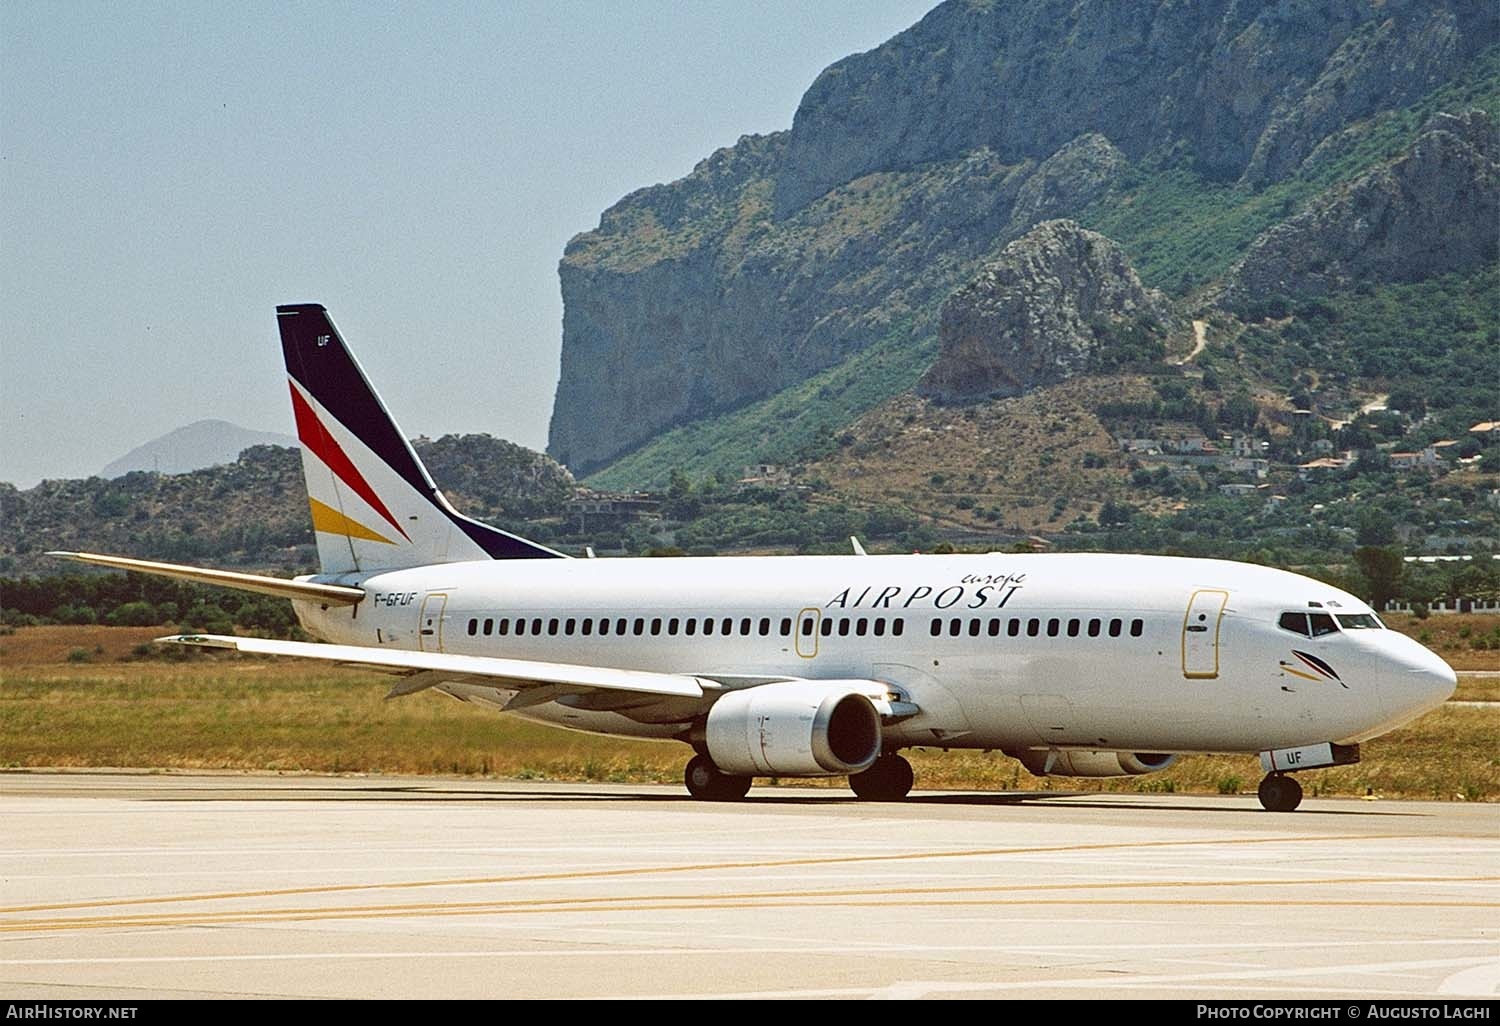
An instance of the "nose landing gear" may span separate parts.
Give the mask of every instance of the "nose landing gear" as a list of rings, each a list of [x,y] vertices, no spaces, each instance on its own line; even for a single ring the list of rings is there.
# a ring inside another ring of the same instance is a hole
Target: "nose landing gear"
[[[1291,812],[1299,806],[1303,796],[1302,786],[1294,778],[1285,774],[1273,772],[1267,775],[1261,782],[1258,788],[1258,797],[1264,809],[1275,812]]]

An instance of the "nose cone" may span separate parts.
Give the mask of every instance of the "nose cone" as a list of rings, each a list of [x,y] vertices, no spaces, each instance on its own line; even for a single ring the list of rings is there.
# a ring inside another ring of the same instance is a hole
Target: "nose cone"
[[[1410,715],[1414,716],[1441,705],[1455,692],[1457,681],[1456,673],[1443,659],[1417,642],[1401,637],[1403,643],[1398,657],[1401,670],[1394,674],[1403,704],[1408,706]]]

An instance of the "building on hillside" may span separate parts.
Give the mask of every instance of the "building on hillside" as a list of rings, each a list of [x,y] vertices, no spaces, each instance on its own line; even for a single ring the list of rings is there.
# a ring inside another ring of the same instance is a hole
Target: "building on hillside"
[[[783,489],[791,487],[791,472],[787,469],[775,464],[757,464],[743,466],[741,478],[737,481],[736,490],[758,487],[762,488]]]
[[[1429,445],[1419,452],[1390,452],[1389,457],[1390,465],[1396,469],[1433,469],[1441,466],[1441,461],[1434,446]]]
[[[601,530],[617,529],[629,523],[660,518],[661,500],[656,496],[644,493],[607,493],[582,490],[572,499],[565,503],[564,512],[569,519],[576,518],[579,533]]]
[[[1228,471],[1239,474],[1245,474],[1253,477],[1258,480],[1265,480],[1269,473],[1270,461],[1264,458],[1234,457],[1229,460],[1226,466]]]
[[[1322,457],[1298,465],[1297,473],[1300,480],[1309,481],[1347,468],[1351,461],[1346,457]]]

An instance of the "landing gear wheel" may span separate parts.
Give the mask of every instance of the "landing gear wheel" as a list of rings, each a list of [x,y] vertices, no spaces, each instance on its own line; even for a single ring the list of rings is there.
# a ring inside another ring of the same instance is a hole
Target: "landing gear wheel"
[[[699,754],[694,756],[687,764],[684,774],[684,782],[687,789],[694,798],[711,801],[732,801],[744,798],[749,791],[752,781],[750,777],[733,776],[722,772],[707,756]]]
[[[1259,785],[1258,796],[1263,808],[1269,811],[1280,812],[1291,812],[1299,806],[1303,796],[1302,786],[1293,778],[1284,774],[1274,773],[1266,776]]]
[[[849,783],[856,796],[863,800],[880,801],[899,801],[907,796],[914,784],[914,771],[906,759],[896,754],[881,755],[872,766],[863,772],[850,775]]]

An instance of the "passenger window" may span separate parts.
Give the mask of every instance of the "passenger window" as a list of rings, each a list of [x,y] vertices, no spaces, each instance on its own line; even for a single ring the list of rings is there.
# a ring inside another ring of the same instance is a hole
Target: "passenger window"
[[[1130,634],[1133,637],[1141,637],[1143,633],[1143,628],[1144,624],[1142,619],[1137,618],[1131,621]]]
[[[663,622],[661,618],[652,618],[650,626],[650,634],[653,636],[658,636],[661,634]]]
[[[548,631],[549,636],[557,636],[559,629],[559,618],[550,618],[548,622]]]
[[[781,619],[779,634],[783,637],[789,637],[792,633],[792,620],[789,616]]]
[[[494,622],[493,618],[486,618],[483,624],[482,633],[486,636],[492,635],[494,626]]]
[[[902,636],[904,632],[904,618],[895,618],[892,623],[891,632],[893,636],[898,637]]]
[[[1001,622],[998,618],[990,618],[988,626],[988,633],[990,637],[996,637],[1000,634]]]
[[[751,618],[742,618],[740,625],[740,634],[748,637],[751,633]]]
[[[689,636],[695,635],[696,631],[696,618],[691,617],[686,620],[684,633]]]
[[[1047,637],[1054,637],[1058,636],[1060,628],[1060,620],[1057,618],[1049,618],[1047,626]]]
[[[604,636],[610,633],[611,622],[609,618],[604,617],[599,620],[598,629],[599,635]]]
[[[827,637],[831,636],[835,625],[833,618],[829,617],[825,617],[822,621],[820,627],[820,636]]]
[[[667,629],[668,636],[676,636],[679,630],[679,619],[675,617],[669,619]]]
[[[884,636],[886,623],[885,619],[882,617],[874,619],[873,630],[874,636],[879,637]]]
[[[564,629],[564,635],[571,636],[575,633],[577,622],[575,618],[567,618]]]
[[[500,636],[504,636],[508,634],[510,620],[507,618],[501,618],[497,624],[497,634]]]
[[[980,636],[981,628],[981,620],[977,618],[971,618],[968,630],[969,636],[974,637]]]
[[[515,632],[517,636],[522,636],[526,634],[526,629],[527,621],[523,618],[518,618],[516,622],[516,630]]]
[[[636,636],[640,636],[644,634],[645,623],[644,618],[635,618],[633,625],[633,634]]]
[[[850,631],[850,620],[847,618],[840,618],[838,625],[838,635],[841,637],[847,637]]]
[[[540,635],[542,632],[542,619],[538,617],[531,620],[531,635]]]
[[[958,637],[962,630],[962,621],[958,618],[952,618],[949,623],[949,636]]]
[[[814,618],[810,617],[804,617],[802,621],[800,632],[803,637],[809,637],[813,635],[815,628]]]
[[[935,637],[941,635],[943,626],[942,619],[935,618],[931,620],[930,631],[931,635]]]
[[[721,635],[728,636],[733,633],[733,619],[729,617],[725,617],[722,621],[721,628]]]
[[[1091,618],[1088,622],[1087,634],[1090,638],[1098,637],[1101,631],[1101,620],[1097,618]]]
[[[478,622],[477,619],[471,619],[468,621],[467,632],[470,636],[476,635]]]
[[[1327,613],[1310,613],[1308,617],[1313,637],[1319,637],[1339,631],[1332,615]]]
[[[1035,637],[1039,635],[1040,631],[1040,620],[1037,618],[1030,618],[1027,622],[1027,628],[1026,632],[1028,637]]]
[[[866,618],[859,618],[856,623],[855,630],[856,635],[861,637],[866,636],[868,629],[868,622]]]
[[[1122,626],[1122,620],[1118,618],[1110,619],[1108,632],[1110,637],[1114,638],[1121,636]]]
[[[1012,618],[1008,621],[1007,630],[1008,636],[1015,637],[1019,636],[1020,632],[1021,622],[1019,618]]]
[[[703,622],[703,635],[711,635],[714,633],[715,621],[712,617],[706,617]]]
[[[1079,636],[1081,624],[1079,619],[1075,618],[1070,618],[1067,625],[1067,637],[1075,637]]]
[[[762,636],[770,636],[771,622],[767,616],[760,619],[759,626],[759,634]]]
[[[1284,612],[1279,617],[1278,624],[1280,628],[1306,637],[1310,636],[1307,625],[1307,614],[1302,612]]]

